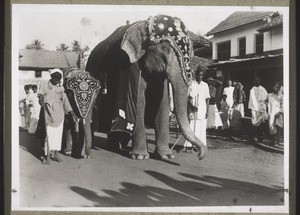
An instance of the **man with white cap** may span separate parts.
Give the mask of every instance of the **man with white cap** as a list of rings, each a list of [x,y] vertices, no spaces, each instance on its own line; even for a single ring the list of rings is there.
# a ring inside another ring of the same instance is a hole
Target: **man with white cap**
[[[41,85],[39,93],[39,100],[41,105],[44,109],[46,132],[45,146],[44,147],[45,152],[45,156],[42,161],[42,164],[50,164],[50,152],[54,150],[54,155],[53,160],[59,162],[63,161],[58,157],[58,153],[61,149],[62,142],[63,126],[65,113],[70,113],[77,122],[77,117],[73,111],[68,99],[64,91],[64,87],[62,86],[63,76],[63,72],[59,69],[51,69],[50,72],[51,79]]]

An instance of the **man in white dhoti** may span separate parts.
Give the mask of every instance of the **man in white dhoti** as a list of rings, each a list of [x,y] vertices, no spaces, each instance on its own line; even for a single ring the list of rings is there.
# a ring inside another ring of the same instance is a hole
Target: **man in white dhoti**
[[[227,85],[228,86],[223,89],[223,95],[226,95],[227,97],[226,101],[229,107],[228,112],[229,123],[231,123],[230,120],[232,115],[233,109],[232,110],[234,102],[233,94],[235,87],[234,88],[233,83],[231,79],[228,79],[226,83]],[[230,124],[229,125],[230,127]]]
[[[208,84],[202,81],[204,74],[204,68],[200,67],[196,70],[195,76],[196,80],[192,82],[189,88],[188,95],[188,103],[190,111],[189,116],[190,122],[190,126],[194,132],[197,137],[206,145],[207,144],[206,137],[206,130],[207,116],[209,104],[210,95],[209,92]],[[191,143],[185,140],[184,147],[187,152],[187,149],[192,147]]]
[[[269,123],[269,132],[271,136],[274,145],[280,144],[279,143],[279,141],[283,133],[283,94],[280,90],[281,86],[279,82],[276,82],[273,87],[273,92],[268,95],[268,103]]]
[[[257,138],[260,131],[264,131],[263,126],[263,125],[267,119],[268,121],[267,105],[266,107],[268,94],[265,88],[260,85],[260,79],[261,78],[257,77],[254,80],[254,85],[250,92],[248,108],[252,110],[251,111],[252,119],[251,119],[253,127],[253,140],[254,142],[258,142]]]
[[[45,150],[45,156],[42,161],[42,164],[50,164],[50,152],[54,150],[54,155],[53,160],[59,162],[63,161],[58,157],[58,153],[61,149],[62,142],[63,126],[65,113],[71,113],[75,121],[77,118],[73,111],[68,99],[64,91],[64,87],[62,85],[62,78],[63,74],[60,69],[54,69],[50,71],[51,79],[41,85],[39,92],[40,103],[44,108],[45,117],[46,135],[44,150]]]

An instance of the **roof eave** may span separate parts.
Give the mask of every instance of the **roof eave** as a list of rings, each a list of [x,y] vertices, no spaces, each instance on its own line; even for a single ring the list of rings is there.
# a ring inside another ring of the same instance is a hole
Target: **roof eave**
[[[271,16],[275,13],[268,15],[267,15],[257,18],[257,19],[242,23],[243,24],[239,24],[235,26],[233,26],[229,28],[224,29],[216,31],[210,31],[206,34],[204,35],[207,36],[214,35],[214,34],[223,32],[229,30],[233,29],[234,28],[242,26],[248,24],[262,20],[269,16]]]
[[[42,67],[28,66],[19,66],[19,70],[33,70],[46,71],[50,69],[58,68],[61,69],[65,67]]]
[[[284,26],[283,25],[282,23],[275,25],[262,28],[257,30],[257,31],[261,33],[269,31],[272,29],[280,27]]]

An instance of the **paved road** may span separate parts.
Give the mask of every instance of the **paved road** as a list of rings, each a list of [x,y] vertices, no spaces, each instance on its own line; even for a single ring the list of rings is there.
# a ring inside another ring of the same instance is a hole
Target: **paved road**
[[[283,205],[284,201],[283,186],[283,155],[265,151],[247,144],[214,139],[208,139],[209,150],[204,160],[198,162],[196,153],[176,153],[176,158],[170,161],[162,161],[151,158],[146,161],[138,161],[129,159],[126,154],[122,155],[105,150],[105,134],[96,133],[96,148],[92,150],[92,156],[89,160],[71,158],[61,155],[62,163],[53,162],[49,165],[41,165],[40,160],[41,150],[34,138],[24,131],[20,131],[20,203],[22,207],[121,207],[200,206],[258,205]],[[154,135],[152,130],[148,130],[149,148],[151,153],[154,149],[153,139]],[[171,142],[174,143],[176,139],[175,134],[171,132]],[[177,144],[182,145],[185,139],[181,138]]]

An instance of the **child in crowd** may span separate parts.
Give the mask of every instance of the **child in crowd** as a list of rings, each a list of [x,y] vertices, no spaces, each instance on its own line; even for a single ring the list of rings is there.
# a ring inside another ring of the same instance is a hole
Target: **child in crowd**
[[[222,128],[224,132],[228,131],[230,128],[229,110],[230,109],[229,105],[226,100],[227,100],[227,95],[224,94],[222,97],[220,109],[220,115],[222,122],[223,125]]]
[[[37,85],[32,85],[32,88],[31,86],[32,91],[28,93],[28,95],[26,99],[26,104],[29,108],[30,113],[30,117],[28,131],[30,133],[35,133],[37,127],[38,119],[39,121],[40,107],[37,91]]]

